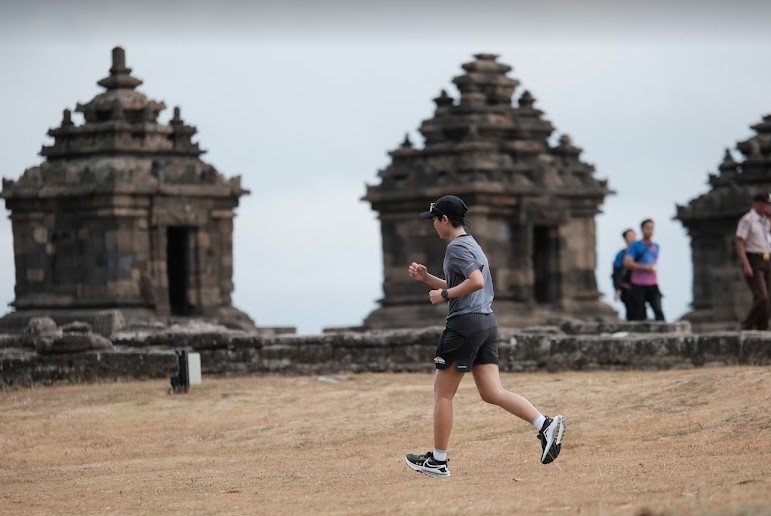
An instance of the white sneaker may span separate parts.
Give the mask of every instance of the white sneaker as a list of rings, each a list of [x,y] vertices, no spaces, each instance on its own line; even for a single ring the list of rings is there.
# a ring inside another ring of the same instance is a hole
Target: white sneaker
[[[567,424],[563,415],[558,415],[554,419],[547,417],[542,427],[537,436],[541,442],[542,449],[541,462],[544,464],[548,464],[554,461],[558,456],[561,450],[561,445]]]
[[[433,452],[430,451],[422,455],[408,454],[406,457],[406,461],[410,468],[432,477],[449,477],[450,473],[447,467],[447,462],[434,459]]]

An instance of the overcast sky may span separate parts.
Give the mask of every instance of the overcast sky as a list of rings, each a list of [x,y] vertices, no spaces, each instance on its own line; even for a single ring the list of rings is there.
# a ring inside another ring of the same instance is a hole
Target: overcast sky
[[[611,305],[610,263],[622,243],[620,232],[650,216],[657,222],[655,239],[661,244],[660,281],[667,320],[677,319],[690,309],[692,280],[689,237],[674,216],[676,207],[707,191],[707,173],[716,171],[725,150],[753,134],[749,126],[771,111],[771,8],[756,1],[708,2],[492,2],[297,2],[41,2],[33,0],[3,5],[0,20],[0,68],[3,78],[0,99],[0,176],[17,179],[26,168],[40,163],[40,146],[51,143],[45,131],[60,124],[62,110],[87,101],[102,90],[95,82],[108,74],[112,46],[123,46],[134,75],[145,80],[139,91],[168,105],[161,118],[167,121],[174,106],[181,106],[184,121],[198,128],[197,142],[209,152],[202,157],[227,176],[239,175],[252,194],[242,199],[235,225],[234,303],[262,326],[296,326],[301,333],[318,333],[323,327],[359,325],[381,297],[382,263],[379,222],[362,196],[406,133],[420,146],[419,124],[433,115],[433,99],[443,88],[457,98],[452,80],[476,52],[492,52],[515,69],[509,74],[521,82],[515,97],[528,88],[556,129],[553,139],[566,132],[616,193],[606,199],[598,224],[598,284]],[[0,305],[13,301],[14,270],[10,221],[0,219]]]

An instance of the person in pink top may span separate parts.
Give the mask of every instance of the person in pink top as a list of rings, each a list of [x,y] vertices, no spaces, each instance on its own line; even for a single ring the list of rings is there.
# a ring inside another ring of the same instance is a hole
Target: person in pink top
[[[739,220],[736,233],[736,249],[746,282],[752,294],[752,304],[745,318],[741,323],[741,330],[767,330],[769,319],[769,286],[771,282],[771,242],[769,242],[769,222],[767,214],[771,205],[771,196],[767,193],[758,193],[753,200],[753,208]]]
[[[630,281],[631,287],[630,291],[631,303],[629,320],[647,320],[647,314],[646,304],[650,305],[656,320],[661,321],[665,320],[661,305],[662,294],[659,288],[656,270],[659,252],[659,245],[652,241],[654,229],[654,221],[646,218],[641,224],[642,239],[630,245],[624,258],[624,265],[632,271]]]

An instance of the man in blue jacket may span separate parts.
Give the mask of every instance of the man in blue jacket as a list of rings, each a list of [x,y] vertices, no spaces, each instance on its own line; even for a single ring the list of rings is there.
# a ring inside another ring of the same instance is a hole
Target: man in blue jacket
[[[658,285],[657,270],[657,264],[659,252],[659,245],[652,241],[654,229],[654,221],[646,218],[641,224],[642,239],[630,245],[624,259],[625,265],[631,269],[631,278],[632,320],[646,320],[646,304],[650,305],[656,320],[661,321],[665,320],[661,304],[662,295]]]

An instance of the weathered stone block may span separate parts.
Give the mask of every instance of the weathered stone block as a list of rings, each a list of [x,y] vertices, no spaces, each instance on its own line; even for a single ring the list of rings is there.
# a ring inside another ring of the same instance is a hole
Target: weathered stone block
[[[23,341],[26,347],[35,348],[39,346],[47,346],[56,338],[62,335],[62,331],[57,326],[52,318],[44,316],[42,317],[34,317],[30,319],[23,333],[24,338]]]
[[[94,322],[94,332],[104,337],[109,338],[114,333],[125,327],[125,321],[122,312],[118,310],[106,310],[95,313]]]
[[[771,364],[771,334],[768,332],[742,332],[741,336],[740,363],[751,365],[767,365]]]
[[[61,326],[61,329],[64,334],[72,333],[81,334],[87,334],[92,332],[92,326],[86,322],[82,321],[74,321],[69,323],[68,323]]]
[[[208,232],[204,231],[198,231],[196,234],[196,241],[199,248],[204,250],[208,250],[211,245],[211,238]]]
[[[18,348],[25,347],[24,337],[20,335],[14,335],[0,334],[0,348]]]
[[[39,354],[53,354],[70,353],[97,350],[109,350],[113,349],[112,343],[107,339],[99,335],[91,333],[65,333],[51,340],[44,340],[40,339],[36,341],[35,351]]]
[[[33,242],[37,244],[43,245],[47,243],[48,239],[48,231],[46,227],[37,226],[32,229]]]
[[[39,283],[43,282],[45,277],[45,273],[43,269],[37,268],[27,268],[26,273],[26,278],[28,282],[33,283]]]

